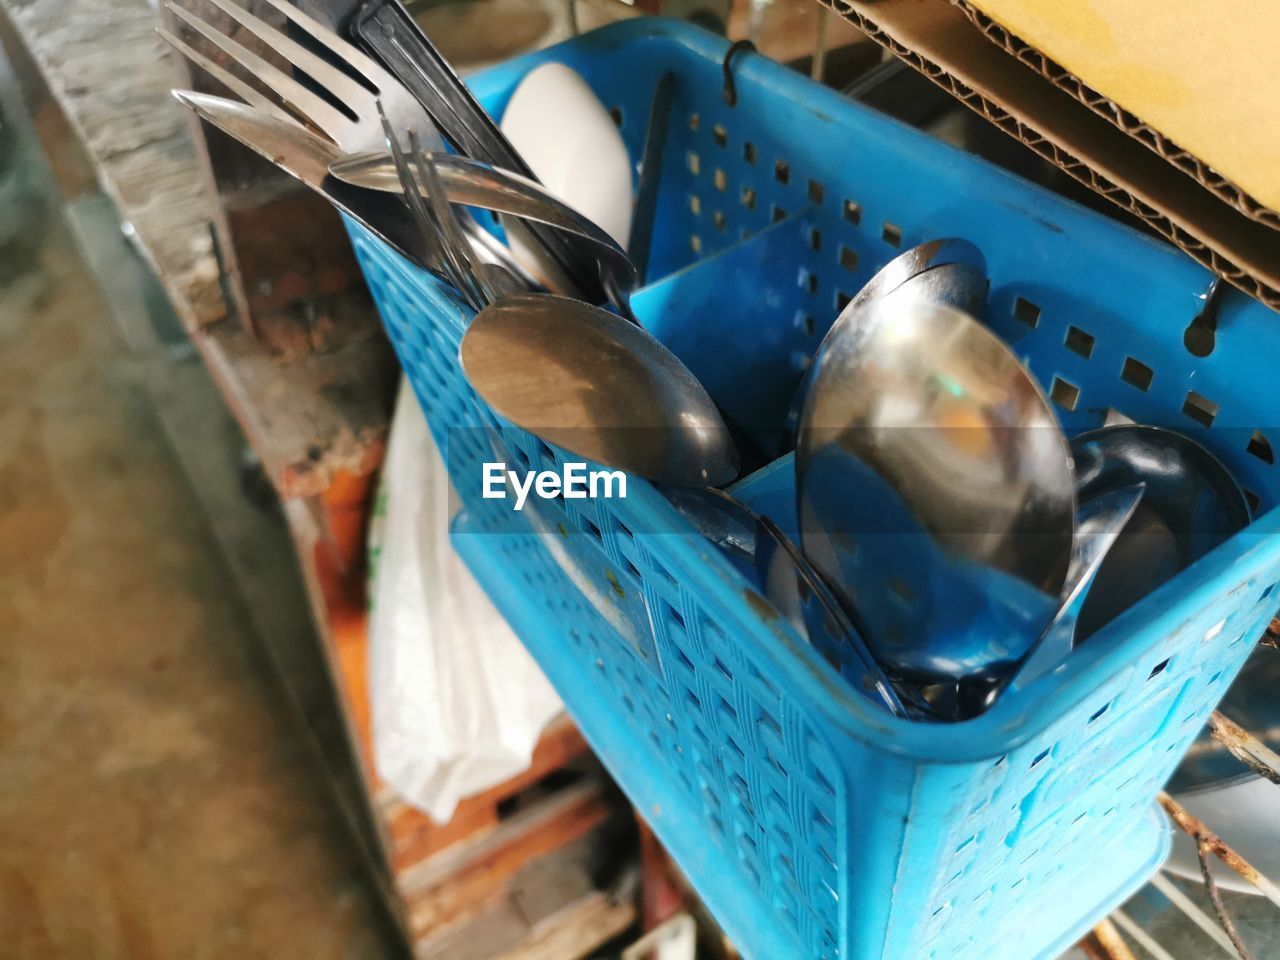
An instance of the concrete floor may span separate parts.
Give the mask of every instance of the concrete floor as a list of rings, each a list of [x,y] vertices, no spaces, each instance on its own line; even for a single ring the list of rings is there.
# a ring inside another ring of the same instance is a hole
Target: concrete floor
[[[366,958],[399,954],[310,750],[296,725],[203,510],[157,418],[144,361],[126,346],[65,222],[55,212],[43,241],[21,257],[7,249],[0,277],[0,879],[0,956],[18,958],[174,958],[181,957]]]

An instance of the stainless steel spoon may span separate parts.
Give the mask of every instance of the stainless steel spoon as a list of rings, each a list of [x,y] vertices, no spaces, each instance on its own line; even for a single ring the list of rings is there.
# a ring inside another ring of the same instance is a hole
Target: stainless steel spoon
[[[874,301],[897,291],[900,298],[950,304],[981,320],[985,311],[988,281],[984,256],[974,244],[959,238],[942,238],[917,245],[898,255],[878,271],[859,291],[837,318],[819,346],[819,353],[830,338],[846,336],[839,330]],[[797,388],[787,420],[789,441],[784,449],[794,448],[804,404],[816,374],[812,364]]]
[[[676,356],[645,330],[605,310],[572,299],[540,294],[506,296],[477,313],[464,335],[459,352],[463,370],[472,386],[499,414],[532,433],[586,459],[660,482],[685,486],[717,486],[735,478],[740,460],[720,413],[702,385]]]
[[[985,260],[981,252],[974,244],[959,238],[942,238],[920,244],[903,252],[878,271],[858,293],[841,316],[860,309],[871,301],[894,292],[905,284],[911,283],[914,297],[926,301],[950,304],[980,319],[983,315],[988,284]]]
[[[1077,497],[1084,503],[1121,485],[1145,483],[1147,492],[1101,570],[1080,615],[1077,643],[1084,641],[1129,607],[1248,524],[1251,515],[1242,490],[1225,466],[1198,442],[1173,431],[1148,425],[1126,424],[1091,430],[1074,438],[1071,445],[1076,465]]]
[[[1146,491],[1145,482],[1105,492],[1080,505],[1070,569],[1058,612],[1032,648],[1027,653],[1009,680],[1010,688],[1022,688],[1063,663],[1075,645],[1079,617],[1101,567],[1142,501]]]
[[[639,283],[639,274],[623,250],[602,230],[591,221],[549,194],[539,185],[516,174],[473,160],[450,155],[437,155],[435,159],[451,202],[488,209],[528,221],[546,224],[571,233],[587,242],[581,249],[593,252],[600,280],[611,302],[629,316],[629,296]],[[392,156],[385,152],[371,152],[335,158],[327,168],[334,177],[347,184],[381,192],[401,193],[402,189]],[[419,182],[420,189],[429,194],[428,185]]]
[[[1145,488],[1142,483],[1102,494],[1080,507],[1070,570],[1057,613],[1020,662],[1009,668],[955,681],[932,683],[906,694],[921,709],[927,708],[937,719],[954,722],[976,717],[987,710],[1009,689],[1022,689],[1065,662],[1074,645],[1078,617],[1100,566],[1138,506]]]
[[[821,576],[793,542],[773,522],[723,490],[684,488],[662,491],[672,505],[693,524],[699,533],[726,553],[748,579],[760,585],[768,599],[797,632],[838,668],[857,689],[898,717],[910,716],[893,686],[867,648],[856,627]]]
[[[1004,342],[959,308],[893,292],[845,311],[814,358],[811,389],[802,413],[796,461],[801,547],[865,625],[868,645],[890,672],[921,681],[983,675],[993,665],[1018,661],[1054,616],[1071,559],[1075,510],[1074,481],[1068,444],[1040,387]]]

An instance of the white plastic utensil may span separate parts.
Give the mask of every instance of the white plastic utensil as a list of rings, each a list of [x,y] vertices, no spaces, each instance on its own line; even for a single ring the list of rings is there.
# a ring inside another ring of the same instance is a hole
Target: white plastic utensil
[[[515,89],[501,121],[501,129],[548,191],[600,226],[623,247],[629,239],[632,213],[632,167],[628,152],[611,115],[580,75],[561,63],[548,63],[531,70]],[[512,217],[501,218],[511,248],[518,261],[552,289],[564,289],[565,281],[537,244],[528,241],[525,227]]]

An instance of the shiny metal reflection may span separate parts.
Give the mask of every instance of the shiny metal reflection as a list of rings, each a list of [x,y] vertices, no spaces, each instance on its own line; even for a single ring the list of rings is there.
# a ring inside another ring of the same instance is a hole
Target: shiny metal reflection
[[[736,477],[740,459],[719,412],[706,391],[684,364],[648,332],[605,310],[572,299],[540,294],[505,296],[477,314],[464,335],[460,349],[461,365],[470,384],[500,415],[541,438],[589,460],[669,485],[717,486]]]
[[[1078,497],[1083,503],[1117,487],[1138,483],[1146,484],[1146,494],[1101,568],[1080,616],[1076,642],[1083,642],[1122,612],[1249,523],[1249,508],[1241,488],[1223,464],[1198,442],[1173,431],[1149,425],[1125,424],[1093,430],[1077,436],[1071,444],[1076,464]]]
[[[894,292],[845,313],[814,359],[811,390],[802,414],[796,460],[798,503],[803,550],[866,625],[868,644],[882,663],[905,676],[946,680],[986,673],[1018,660],[1053,616],[1071,558],[1075,505],[1072,465],[1068,444],[1039,385],[1002,341],[961,309]]]

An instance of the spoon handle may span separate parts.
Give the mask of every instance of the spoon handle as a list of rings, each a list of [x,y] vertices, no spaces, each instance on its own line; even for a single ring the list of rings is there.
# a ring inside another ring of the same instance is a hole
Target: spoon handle
[[[540,185],[516,174],[476,160],[449,154],[439,154],[434,157],[437,169],[452,203],[486,209],[573,235],[576,244],[592,252],[596,268],[610,300],[625,319],[636,322],[628,300],[638,283],[638,277],[634,266],[616,242],[596,224],[546,192]],[[405,187],[399,181],[393,158],[382,152],[369,152],[336,159],[328,165],[334,177],[346,183],[376,191],[404,192]],[[418,182],[418,187],[424,191],[428,185]]]
[[[858,684],[862,692],[878,700],[891,714],[908,719],[911,715],[899,697],[892,683],[865,644],[852,614],[841,605],[822,576],[810,563],[793,541],[768,517],[760,514],[724,490],[708,487],[706,492],[718,497],[755,522],[758,531],[782,550],[805,593],[819,605],[813,616],[805,616],[805,625],[811,633],[819,631],[830,635],[830,646],[850,650],[862,673]],[[757,536],[757,550],[762,539]]]
[[[367,0],[353,18],[352,30],[362,43],[417,100],[460,152],[535,179],[530,168],[444,57],[398,0]],[[573,238],[536,224],[531,229],[540,244],[590,302],[600,302],[607,294],[590,253]]]
[[[1058,613],[1027,653],[1006,685],[1019,690],[1059,666],[1066,658],[1073,647],[1077,620],[1091,586],[1103,561],[1133,515],[1145,492],[1146,484],[1139,483],[1100,495],[1082,506],[1077,519],[1076,539],[1067,584]]]
[[[647,278],[662,169],[662,157],[666,146],[671,109],[676,87],[676,76],[668,71],[659,80],[652,99],[640,168],[639,186],[627,249],[641,282]]]

